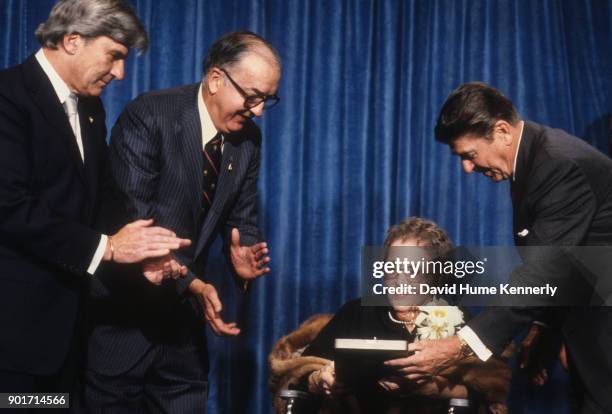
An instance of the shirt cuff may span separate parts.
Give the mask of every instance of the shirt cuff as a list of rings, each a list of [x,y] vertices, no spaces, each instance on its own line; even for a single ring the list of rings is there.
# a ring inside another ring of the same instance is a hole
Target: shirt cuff
[[[106,235],[102,234],[100,240],[99,244],[94,254],[87,271],[90,275],[94,275],[95,271],[96,271],[104,255],[106,249],[108,238]]]
[[[465,341],[478,357],[481,361],[487,361],[492,355],[492,353],[484,344],[478,337],[474,331],[467,325],[457,332],[457,335]]]

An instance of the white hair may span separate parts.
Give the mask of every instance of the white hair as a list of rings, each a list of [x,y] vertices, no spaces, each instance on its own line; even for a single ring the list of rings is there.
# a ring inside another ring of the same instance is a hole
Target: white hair
[[[144,52],[148,46],[148,36],[141,22],[127,3],[123,0],[60,0],[52,9],[46,22],[39,25],[35,33],[38,40],[43,47],[57,50],[57,45],[66,34],[77,34],[90,39],[105,35],[129,48],[136,48]]]

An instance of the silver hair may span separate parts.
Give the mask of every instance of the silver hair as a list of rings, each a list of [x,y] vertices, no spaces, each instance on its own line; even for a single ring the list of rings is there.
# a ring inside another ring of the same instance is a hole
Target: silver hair
[[[57,50],[57,45],[66,34],[78,34],[87,39],[90,39],[105,35],[129,48],[136,48],[143,52],[148,48],[148,36],[141,22],[127,3],[123,0],[60,0],[52,9],[46,22],[39,25],[35,33],[38,40],[43,47]]]

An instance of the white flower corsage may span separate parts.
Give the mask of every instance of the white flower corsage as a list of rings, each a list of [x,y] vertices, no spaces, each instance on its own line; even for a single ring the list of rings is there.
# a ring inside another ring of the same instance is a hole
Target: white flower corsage
[[[455,335],[456,331],[464,324],[463,312],[456,306],[449,306],[447,302],[442,299],[438,299],[419,307],[420,312],[414,321],[417,328],[417,340],[433,340],[446,338]]]

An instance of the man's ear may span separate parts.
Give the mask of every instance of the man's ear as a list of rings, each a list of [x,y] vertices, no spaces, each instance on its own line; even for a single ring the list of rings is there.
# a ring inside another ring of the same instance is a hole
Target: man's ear
[[[507,121],[503,120],[497,120],[494,126],[493,132],[495,136],[502,140],[504,145],[508,146],[512,144],[513,140],[511,129],[511,125]]]
[[[61,42],[60,46],[67,54],[71,55],[75,55],[78,51],[81,45],[83,38],[79,35],[74,33],[72,34],[65,34]]]
[[[215,67],[213,67],[207,74],[205,77],[206,81],[206,87],[209,94],[213,95],[217,93],[220,88],[222,83],[224,79],[224,75],[222,71]]]

